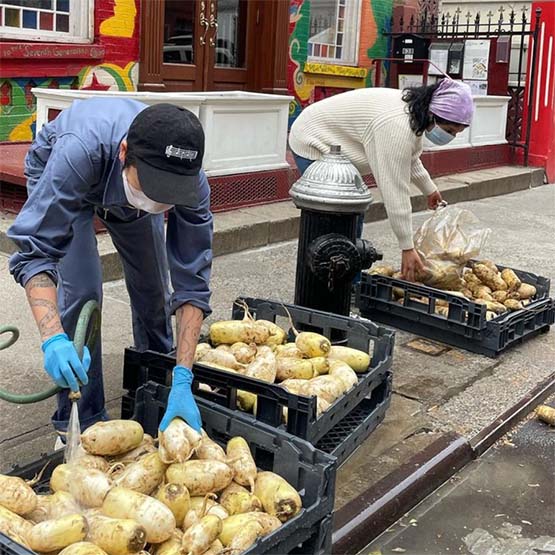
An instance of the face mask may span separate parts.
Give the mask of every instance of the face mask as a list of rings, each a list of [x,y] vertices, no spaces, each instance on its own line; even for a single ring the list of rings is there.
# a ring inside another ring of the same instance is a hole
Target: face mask
[[[444,146],[451,142],[455,137],[441,127],[436,124],[435,123],[433,129],[425,132],[426,138],[433,143],[439,146]]]
[[[174,207],[170,205],[156,202],[147,197],[143,192],[131,187],[126,177],[125,172],[122,172],[122,176],[126,198],[130,205],[140,210],[153,214],[160,214]]]

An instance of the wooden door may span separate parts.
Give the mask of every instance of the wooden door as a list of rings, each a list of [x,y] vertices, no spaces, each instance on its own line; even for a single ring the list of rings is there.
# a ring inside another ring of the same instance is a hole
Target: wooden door
[[[147,91],[183,91],[243,90],[271,92],[287,92],[285,87],[288,16],[288,3],[284,0],[141,0],[141,30],[140,40],[139,89]]]
[[[162,68],[161,75],[166,91],[195,91],[204,90],[204,72],[207,51],[206,46],[208,33],[211,31],[207,14],[207,0],[164,0],[163,5],[163,23]]]
[[[204,90],[241,90],[252,89],[253,75],[253,47],[256,19],[260,9],[260,3],[246,0],[210,0],[209,11],[209,26],[212,31],[206,45],[207,50],[206,55],[204,81]]]

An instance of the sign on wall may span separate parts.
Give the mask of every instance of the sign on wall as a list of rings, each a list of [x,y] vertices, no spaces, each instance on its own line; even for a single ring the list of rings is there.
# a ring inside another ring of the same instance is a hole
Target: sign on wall
[[[465,42],[463,72],[463,79],[476,80],[487,80],[488,76],[488,71],[490,40],[466,40]]]

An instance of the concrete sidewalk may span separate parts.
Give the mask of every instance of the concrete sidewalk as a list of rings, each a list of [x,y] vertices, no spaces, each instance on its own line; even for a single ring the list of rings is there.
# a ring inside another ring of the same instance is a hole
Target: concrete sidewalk
[[[301,212],[289,201],[282,202],[241,209],[215,214],[214,252],[216,256],[228,254],[290,240],[297,237]],[[437,178],[435,181],[445,200],[451,204],[507,194],[535,187],[543,184],[544,174],[542,169],[516,166],[502,166],[498,168],[470,172]],[[104,233],[98,236],[98,246],[102,262],[104,281],[122,279],[122,268],[116,251],[108,234]],[[381,195],[377,189],[373,188],[374,201],[367,212],[366,223],[384,220],[386,215]],[[0,216],[0,252],[11,253],[16,248],[6,236],[6,231],[13,220],[13,216]],[[412,194],[413,211],[417,212],[426,208],[426,200],[417,189],[413,187]]]

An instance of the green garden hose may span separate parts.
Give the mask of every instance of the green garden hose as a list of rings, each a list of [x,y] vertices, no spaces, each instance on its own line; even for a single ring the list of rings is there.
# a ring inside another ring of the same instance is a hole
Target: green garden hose
[[[98,303],[94,300],[88,300],[81,310],[76,327],[74,337],[74,345],[81,360],[83,356],[83,351],[85,344],[91,351],[97,339],[100,328],[100,321],[101,315]],[[56,385],[44,391],[33,394],[16,394],[0,389],[0,399],[15,404],[30,404],[42,401],[57,394],[62,389]],[[19,336],[19,330],[13,326],[4,326],[0,328],[0,335],[7,333],[11,333],[11,337],[0,343],[0,350],[8,348],[16,342]]]

